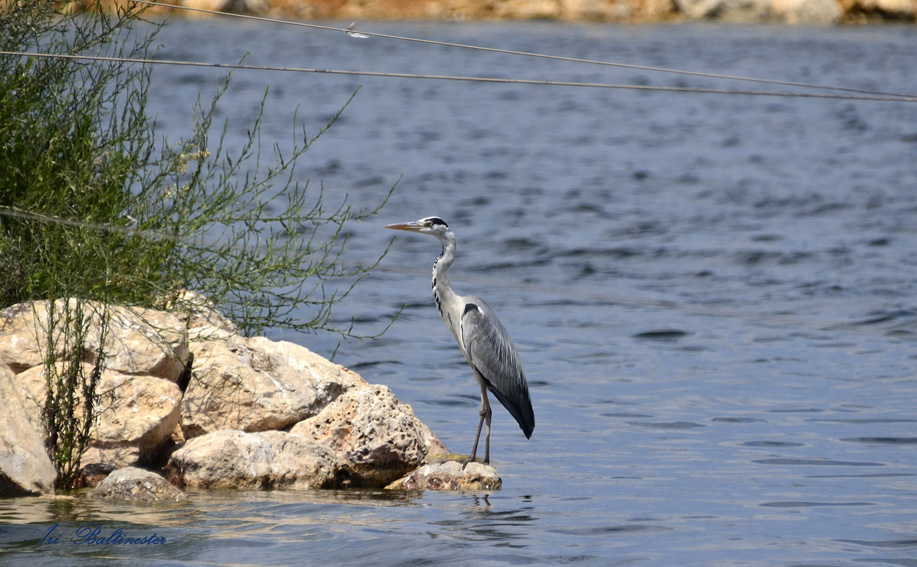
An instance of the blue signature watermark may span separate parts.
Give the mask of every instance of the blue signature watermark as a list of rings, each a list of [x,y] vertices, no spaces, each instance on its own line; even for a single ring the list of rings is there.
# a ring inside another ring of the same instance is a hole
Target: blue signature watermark
[[[62,533],[58,524],[51,525],[41,538],[39,544],[49,544],[53,545],[63,543],[92,546],[99,545],[162,545],[166,543],[166,538],[155,533],[143,535],[128,534],[120,527],[106,532],[100,524],[87,523],[79,526],[69,536]]]

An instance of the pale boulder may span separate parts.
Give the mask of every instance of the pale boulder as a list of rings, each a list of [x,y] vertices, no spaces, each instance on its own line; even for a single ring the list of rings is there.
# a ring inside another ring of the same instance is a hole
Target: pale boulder
[[[342,394],[315,416],[298,423],[290,430],[291,434],[300,435],[321,443],[338,455],[339,465],[346,479],[344,483],[352,486],[381,487],[424,463],[428,450],[427,429],[418,421],[409,405],[401,403],[387,387],[380,385],[369,385],[364,387],[352,388]],[[438,441],[429,440],[434,446]]]
[[[222,430],[237,429],[250,432],[282,429],[315,414],[349,387],[367,384],[358,375],[315,354],[301,346],[286,342],[274,342],[264,338],[245,339],[237,334],[223,340],[194,341],[191,346],[194,357],[192,376],[183,400],[182,435],[187,439]]]
[[[81,459],[82,466],[102,471],[109,471],[128,466],[143,463],[153,458],[169,439],[181,416],[181,392],[174,382],[150,376],[135,376],[109,370],[103,370],[98,390],[101,404],[97,409],[98,417],[92,431],[89,449]],[[33,420],[37,420],[44,405],[47,392],[45,367],[38,366],[17,375],[15,379],[25,394],[27,411]],[[83,362],[83,373],[88,376],[94,366]],[[56,371],[63,371],[66,363],[55,363]],[[82,399],[76,411],[82,411]]]
[[[195,488],[253,488],[258,489],[289,488],[308,489],[335,487],[336,457],[330,449],[305,437],[278,431],[251,433],[235,430],[215,432],[189,440],[171,456],[167,469],[172,480],[186,487]]]
[[[147,470],[131,467],[127,467],[113,472],[104,479],[93,491],[93,497],[111,500],[123,500],[139,502],[172,501],[178,501],[187,499],[186,495],[160,475]]]
[[[162,301],[162,310],[174,314],[183,327],[187,329],[189,341],[214,340],[226,339],[238,333],[238,328],[234,323],[219,312],[215,304],[206,297],[196,292],[189,290],[180,290],[174,296],[166,298]]]
[[[755,22],[765,20],[769,14],[769,0],[675,0],[676,6],[690,19],[717,19],[736,22]]]
[[[499,18],[528,19],[556,19],[562,14],[560,2],[556,0],[502,0],[504,1],[494,3],[492,8],[495,16]]]
[[[843,7],[835,0],[771,0],[771,11],[774,18],[784,23],[804,25],[824,25],[835,24],[841,21],[844,13]]]
[[[180,321],[170,313],[146,309],[111,306],[109,310],[109,328],[104,339],[105,366],[109,369],[128,374],[144,374],[175,381],[184,373],[188,352],[187,336]],[[56,347],[53,354],[56,361],[64,358],[63,328],[59,318],[67,303],[62,299],[55,301],[53,310],[49,301],[17,304],[0,311],[0,359],[17,373],[42,365],[48,348],[49,310],[57,321],[53,336]],[[97,359],[101,342],[101,305],[94,302],[82,302],[83,314],[90,322],[86,335],[86,349],[84,362],[93,362]],[[68,302],[71,310],[75,308],[77,300],[71,298]]]
[[[844,12],[843,7],[838,0],[674,0],[681,12],[690,19],[714,19],[735,22],[759,22],[776,21],[793,24],[818,25],[834,24],[840,21]]]
[[[3,401],[4,408],[0,420],[0,497],[10,497],[53,493],[56,473],[53,465],[45,450],[43,431],[30,402],[25,398],[16,376],[4,365],[0,364],[0,397]]]
[[[480,463],[472,462],[465,465],[456,461],[447,461],[442,463],[427,464],[416,469],[404,477],[388,485],[385,489],[396,490],[441,490],[445,491],[466,490],[482,490],[486,491],[499,490],[503,484],[494,467]]]

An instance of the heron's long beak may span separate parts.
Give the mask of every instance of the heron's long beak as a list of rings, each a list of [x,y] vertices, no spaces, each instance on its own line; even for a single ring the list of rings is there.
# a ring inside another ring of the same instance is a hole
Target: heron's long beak
[[[407,231],[416,232],[420,231],[422,227],[419,223],[415,222],[408,222],[404,223],[397,223],[384,226],[389,229],[403,230]]]

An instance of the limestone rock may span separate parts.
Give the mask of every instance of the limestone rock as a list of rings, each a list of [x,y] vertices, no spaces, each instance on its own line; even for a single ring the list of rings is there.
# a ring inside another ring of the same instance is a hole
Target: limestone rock
[[[299,488],[308,489],[333,487],[335,483],[335,455],[326,447],[302,436],[276,431],[249,433],[234,430],[213,432],[190,440],[171,456],[167,469],[172,479],[186,487],[199,488]]]
[[[842,0],[849,11],[859,11],[859,12],[876,14],[892,18],[903,19],[912,19],[917,13],[917,3],[913,0]]]
[[[125,500],[141,502],[185,500],[187,496],[161,476],[149,471],[132,467],[127,467],[113,472],[94,489],[93,496],[97,498],[116,500]]]
[[[794,24],[819,25],[833,24],[839,22],[843,16],[844,9],[838,0],[675,0],[679,10],[691,19],[715,19],[734,22],[754,22],[777,21]]]
[[[236,325],[218,311],[215,305],[206,297],[196,292],[189,290],[181,290],[175,296],[164,299],[162,309],[170,313],[174,314],[183,327],[188,329],[188,341],[216,340],[226,339],[239,333]]]
[[[462,463],[454,461],[445,462],[425,465],[415,470],[404,477],[388,485],[385,489],[401,490],[499,490],[503,484],[494,467],[476,462],[469,463],[463,467]]]
[[[109,328],[104,345],[106,368],[128,374],[145,374],[176,381],[185,370],[184,362],[188,355],[187,337],[179,320],[169,313],[145,309],[114,306],[109,308],[110,318]],[[0,311],[0,359],[17,373],[42,364],[48,341],[49,301],[16,304]],[[94,362],[98,355],[100,344],[100,309],[95,302],[83,302],[84,314],[91,322],[87,332],[86,357],[84,362]],[[59,325],[54,336],[56,346],[55,359],[63,358],[62,329]],[[65,305],[65,300],[56,300],[53,312],[58,318]],[[70,299],[69,304],[73,309],[77,300]]]
[[[315,354],[301,346],[286,342],[274,342],[264,338],[245,339],[237,334],[225,340],[192,341],[194,360],[191,381],[184,395],[181,427],[184,438],[188,439],[220,430],[237,429],[250,432],[281,429],[314,415],[347,388],[367,384],[358,375]]]
[[[29,407],[30,402],[26,400],[16,377],[5,365],[0,364],[0,397],[3,401],[4,409],[0,418],[0,497],[6,497],[53,493],[56,471],[45,450],[44,437],[40,423],[35,418],[35,412]]]
[[[416,423],[422,434],[426,448],[426,452],[427,460],[437,459],[441,459],[448,455],[452,454],[428,426],[415,417]]]
[[[380,385],[371,385],[366,387],[352,388],[333,401],[316,416],[298,423],[289,431],[293,434],[305,436],[326,446],[338,455],[340,468],[348,476],[349,485],[371,487],[383,486],[423,463],[428,451],[424,428],[416,418],[410,406],[401,403],[387,387]]]
[[[561,14],[561,7],[559,2],[555,0],[505,0],[493,4],[494,15],[499,18],[538,19],[557,19]]]
[[[826,25],[838,23],[843,16],[843,7],[835,0],[771,0],[771,10],[774,18],[785,23],[807,25]]]
[[[560,8],[558,19],[570,21],[654,22],[665,21],[672,18],[676,11],[675,0],[560,0],[559,4]],[[509,18],[516,18],[511,12]]]
[[[675,0],[678,7],[689,19],[718,19],[736,22],[753,22],[765,20],[769,13],[769,0]]]
[[[99,385],[101,404],[98,420],[93,429],[89,450],[80,460],[84,467],[94,467],[105,472],[150,460],[170,437],[172,432],[179,422],[181,409],[181,392],[174,382],[150,376],[132,376],[109,370],[104,370]],[[16,376],[16,381],[25,394],[28,411],[33,420],[37,420],[46,398],[46,369],[42,366],[37,366]],[[83,363],[83,372],[87,375],[92,371],[93,365]],[[64,363],[56,363],[59,372],[64,369]]]

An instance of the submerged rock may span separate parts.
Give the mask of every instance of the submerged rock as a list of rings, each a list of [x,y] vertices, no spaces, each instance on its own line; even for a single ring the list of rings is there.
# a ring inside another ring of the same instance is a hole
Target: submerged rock
[[[480,463],[472,462],[464,466],[460,461],[447,461],[439,463],[425,465],[415,470],[404,477],[388,485],[385,489],[396,490],[445,490],[449,491],[462,490],[499,490],[502,486],[502,481],[494,467]]]
[[[131,467],[127,467],[113,472],[94,489],[93,496],[97,498],[116,500],[126,500],[142,502],[185,500],[187,496],[161,476],[147,470]]]

